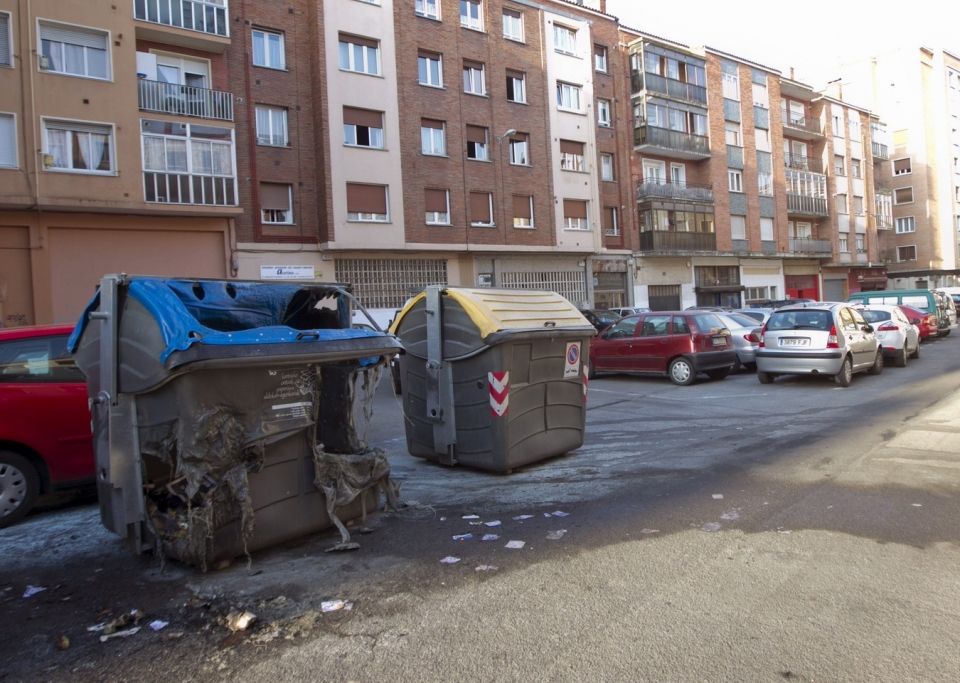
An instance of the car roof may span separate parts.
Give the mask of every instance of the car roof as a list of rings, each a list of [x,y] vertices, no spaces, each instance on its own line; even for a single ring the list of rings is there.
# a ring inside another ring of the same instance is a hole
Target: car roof
[[[0,329],[0,340],[9,340],[68,334],[72,333],[75,326],[72,324],[53,324],[55,325],[5,327]]]
[[[850,304],[841,302],[812,302],[810,303],[784,306],[773,311],[771,315],[786,312],[808,310],[818,310],[831,311],[839,307],[854,307]]]

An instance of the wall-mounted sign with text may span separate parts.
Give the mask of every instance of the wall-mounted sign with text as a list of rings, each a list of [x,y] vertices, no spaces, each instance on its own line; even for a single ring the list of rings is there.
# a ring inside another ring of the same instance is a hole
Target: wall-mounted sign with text
[[[311,280],[315,279],[315,270],[314,266],[297,265],[278,266],[260,265],[260,280]]]

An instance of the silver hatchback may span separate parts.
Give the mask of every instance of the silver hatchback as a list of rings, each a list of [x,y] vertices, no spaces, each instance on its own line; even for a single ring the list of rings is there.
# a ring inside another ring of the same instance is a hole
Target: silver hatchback
[[[883,367],[883,354],[873,328],[857,310],[846,304],[811,303],[780,308],[774,311],[764,326],[756,358],[759,382],[769,385],[778,375],[789,374],[803,375],[807,374],[832,376],[840,388],[849,386],[853,373],[866,371],[870,374],[881,374]]]

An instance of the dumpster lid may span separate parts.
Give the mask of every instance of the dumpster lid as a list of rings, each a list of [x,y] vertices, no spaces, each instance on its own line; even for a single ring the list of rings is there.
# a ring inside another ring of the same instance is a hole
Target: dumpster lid
[[[477,327],[481,337],[485,339],[498,332],[523,331],[553,329],[585,329],[593,332],[593,327],[572,303],[556,292],[483,288],[443,288],[442,293],[457,301]],[[422,293],[407,302],[390,327],[390,332],[396,333],[404,316],[427,295]]]

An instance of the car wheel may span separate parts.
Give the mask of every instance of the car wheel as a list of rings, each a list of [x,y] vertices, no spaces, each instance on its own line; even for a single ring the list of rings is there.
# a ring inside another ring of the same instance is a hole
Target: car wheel
[[[588,360],[587,367],[587,379],[592,380],[596,378],[596,374],[592,360]]]
[[[943,329],[940,333],[941,336],[945,337],[949,336],[952,330],[948,329],[944,330]]]
[[[690,361],[683,356],[672,361],[668,369],[668,373],[671,380],[676,384],[680,386],[687,386],[693,384],[696,378],[696,374]]]
[[[730,366],[732,367],[723,368],[709,371],[706,373],[711,380],[721,380],[727,377],[733,370],[733,368],[738,366]],[[739,365],[739,360],[737,364]]]
[[[868,369],[868,374],[873,375],[877,375],[881,374],[884,365],[884,361],[882,351],[878,348],[874,364]]]
[[[904,345],[901,350],[899,354],[895,357],[893,363],[895,367],[906,367],[908,355],[906,345],[906,339]]]
[[[740,361],[738,357],[735,361],[733,366],[729,369],[728,374],[735,374],[739,372],[744,365]]]
[[[912,359],[919,359],[920,355],[920,342],[918,339],[918,343],[916,348],[913,353],[911,353],[909,357]]]
[[[835,376],[835,381],[837,386],[845,388],[845,387],[849,387],[852,379],[852,363],[850,358],[848,355],[844,360],[840,371]]]
[[[758,379],[761,384],[769,384],[773,383],[774,379],[774,374],[758,370],[757,375]]]
[[[0,528],[4,528],[20,520],[29,512],[39,495],[40,485],[39,476],[34,466],[25,458],[19,454],[8,451],[0,451]]]

